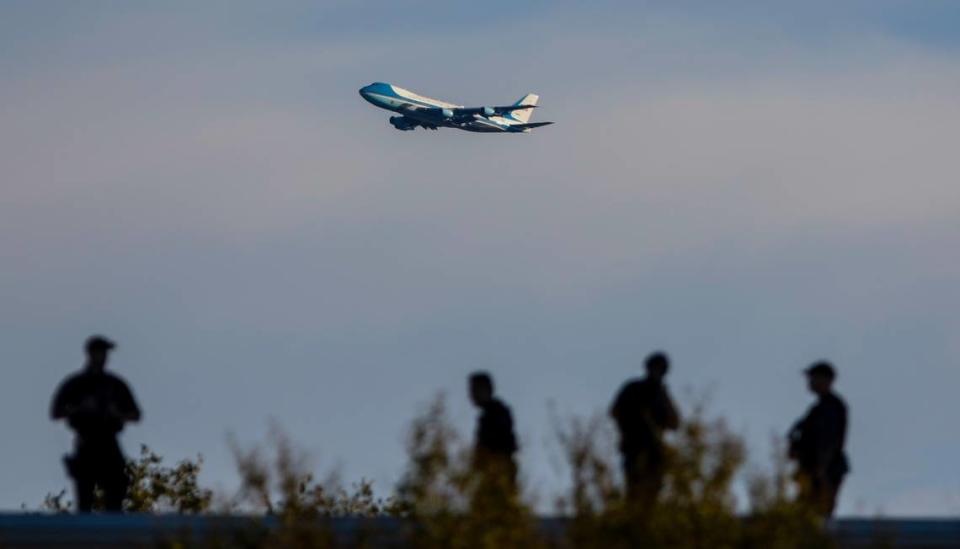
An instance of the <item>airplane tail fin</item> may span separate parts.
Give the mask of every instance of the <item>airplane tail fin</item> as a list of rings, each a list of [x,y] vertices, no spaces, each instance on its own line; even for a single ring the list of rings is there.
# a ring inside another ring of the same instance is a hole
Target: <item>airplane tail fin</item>
[[[521,123],[527,123],[529,120],[534,109],[522,109],[510,113],[511,117],[517,120]],[[526,95],[514,104],[514,106],[525,105],[537,105],[539,99],[538,95],[530,93]]]

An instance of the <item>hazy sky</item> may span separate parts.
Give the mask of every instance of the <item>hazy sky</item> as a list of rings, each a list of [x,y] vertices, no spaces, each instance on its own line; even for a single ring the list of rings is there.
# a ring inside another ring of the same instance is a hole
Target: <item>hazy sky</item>
[[[146,417],[122,437],[129,453],[144,441],[172,460],[202,453],[207,461],[206,482],[229,489],[237,484],[226,433],[248,442],[262,440],[272,417],[314,458],[318,472],[340,467],[344,478],[372,477],[385,491],[399,478],[406,424],[438,391],[447,392],[453,419],[467,436],[474,424],[463,381],[472,369],[490,369],[515,413],[529,484],[545,498],[566,485],[551,438],[549,402],[563,415],[601,412],[624,379],[640,372],[643,356],[659,347],[675,358],[670,385],[687,410],[693,394],[709,393],[710,409],[748,439],[755,463],[766,464],[770,443],[811,403],[799,370],[818,357],[834,359],[852,415],[849,449],[854,467],[839,506],[843,514],[960,514],[960,399],[960,180],[960,4],[951,1],[663,2],[386,2],[333,0],[324,2],[67,2],[5,1],[0,6],[0,337],[3,347],[1,508],[13,509],[68,485],[59,458],[72,445],[68,429],[46,418],[55,384],[81,364],[85,336],[100,331],[120,341],[113,367],[133,385]],[[450,130],[398,132],[356,90],[373,81],[390,81],[428,96],[473,105],[505,104],[533,91],[543,97],[533,119],[557,122],[530,135],[478,135]]]

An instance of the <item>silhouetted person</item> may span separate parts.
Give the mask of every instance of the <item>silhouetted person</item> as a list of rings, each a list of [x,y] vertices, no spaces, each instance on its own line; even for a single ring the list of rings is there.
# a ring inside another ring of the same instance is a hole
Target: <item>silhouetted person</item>
[[[665,470],[664,431],[677,429],[679,425],[679,416],[663,380],[669,370],[669,359],[664,353],[658,352],[650,355],[646,360],[646,378],[628,381],[618,393],[609,413],[615,421],[619,430],[623,472],[626,484],[628,498],[643,505],[654,503],[662,487]]]
[[[120,512],[129,482],[125,471],[126,461],[118,443],[117,436],[127,422],[138,421],[142,415],[127,384],[120,378],[105,371],[108,355],[116,344],[101,336],[93,336],[86,341],[87,361],[84,370],[67,378],[56,391],[51,408],[51,417],[55,420],[65,419],[76,435],[74,454],[64,458],[68,474],[74,479],[78,511],[90,512],[93,506],[95,488],[103,490],[106,510]]]
[[[518,449],[513,427],[513,421],[510,409],[502,401],[495,397],[492,377],[486,372],[475,372],[469,378],[469,390],[471,401],[481,410],[477,423],[473,461],[475,470],[484,474],[500,476],[511,487],[515,485],[517,467],[513,457]]]
[[[807,414],[794,425],[789,434],[789,455],[798,465],[797,476],[800,492],[800,498],[819,514],[827,518],[832,515],[843,479],[850,469],[844,449],[847,427],[847,407],[844,401],[831,389],[837,373],[828,362],[817,362],[806,370],[809,389],[819,398]]]

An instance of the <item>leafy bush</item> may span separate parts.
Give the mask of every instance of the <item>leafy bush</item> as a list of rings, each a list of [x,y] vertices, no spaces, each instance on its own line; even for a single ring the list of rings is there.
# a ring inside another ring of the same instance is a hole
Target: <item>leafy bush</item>
[[[130,484],[124,504],[125,510],[132,512],[175,512],[181,514],[195,514],[209,511],[213,498],[213,491],[199,487],[198,478],[204,460],[200,455],[194,460],[185,459],[180,461],[173,467],[164,467],[162,458],[145,445],[141,445],[139,458],[128,462],[127,468]]]
[[[755,473],[749,478],[749,513],[739,516],[733,486],[747,459],[743,442],[720,419],[708,418],[702,406],[696,407],[667,443],[664,487],[653,505],[639,505],[625,497],[610,424],[606,418],[572,419],[557,427],[558,439],[571,473],[570,491],[556,502],[565,527],[559,535],[542,531],[512,472],[474,461],[470,448],[449,423],[443,398],[437,398],[412,421],[407,440],[408,464],[393,497],[376,497],[372,484],[364,479],[346,489],[334,476],[320,482],[311,474],[305,457],[278,428],[271,431],[266,447],[232,444],[242,487],[219,511],[225,514],[249,514],[267,519],[244,532],[224,532],[220,538],[207,538],[203,545],[219,547],[323,548],[338,545],[328,520],[336,517],[393,518],[403,527],[389,533],[410,547],[472,549],[511,547],[627,548],[631,547],[697,549],[799,549],[832,547],[819,517],[796,503],[788,464],[781,444],[775,446],[772,471]],[[212,509],[213,493],[197,483],[203,459],[183,460],[168,468],[161,457],[143,445],[139,457],[127,465],[132,484],[124,508],[135,512],[205,513]],[[384,532],[373,530],[383,522],[369,521],[347,545],[360,547]],[[43,509],[63,513],[71,507],[64,491],[46,496]],[[193,546],[188,536],[169,546]]]
[[[241,489],[231,505],[232,512],[243,509],[278,520],[275,526],[250,533],[238,544],[245,547],[296,548],[323,548],[336,546],[336,541],[328,519],[340,517],[354,517],[369,518],[387,516],[395,513],[396,504],[393,499],[383,499],[375,497],[371,481],[361,480],[348,490],[332,477],[320,483],[308,469],[305,454],[297,451],[286,435],[275,427],[270,434],[270,449],[267,453],[257,446],[244,449],[233,443],[233,450],[241,480]],[[363,546],[365,536],[372,534],[372,529],[358,531],[358,538],[352,541],[351,546]]]
[[[772,477],[756,474],[751,483],[751,511],[744,517],[738,516],[732,485],[746,458],[743,441],[728,429],[722,420],[707,418],[702,407],[696,407],[667,446],[667,463],[664,487],[655,504],[649,507],[636,505],[625,498],[611,457],[616,455],[608,437],[603,436],[603,420],[598,418],[590,422],[573,420],[558,432],[572,475],[571,495],[558,501],[559,508],[571,517],[566,538],[566,545],[576,548],[665,547],[687,549],[728,548],[732,549],[763,548],[791,549],[831,547],[831,542],[814,515],[790,499],[785,461],[779,461]]]
[[[544,545],[530,507],[522,500],[511,473],[495,466],[485,467],[472,462],[470,449],[463,445],[447,418],[443,398],[437,398],[424,413],[413,421],[407,440],[408,468],[398,489],[399,510],[412,526],[410,541],[413,546],[427,548],[464,548],[539,547]]]
[[[185,459],[180,461],[172,467],[164,467],[162,458],[145,445],[141,445],[139,458],[128,460],[126,469],[130,484],[124,503],[124,508],[127,512],[196,514],[209,511],[213,498],[213,491],[201,487],[198,482],[198,476],[203,464],[202,456],[198,456],[195,460]],[[48,494],[41,505],[41,510],[50,512],[61,513],[69,512],[73,505],[68,499],[66,489],[54,494]],[[104,511],[104,501],[102,491],[95,493],[94,511]]]
[[[750,513],[745,519],[743,526],[744,547],[768,547],[772,549],[814,549],[834,547],[836,543],[825,533],[821,518],[815,510],[806,507],[796,500],[785,447],[782,440],[776,437],[773,441],[772,472],[765,474],[753,474],[749,480]]]

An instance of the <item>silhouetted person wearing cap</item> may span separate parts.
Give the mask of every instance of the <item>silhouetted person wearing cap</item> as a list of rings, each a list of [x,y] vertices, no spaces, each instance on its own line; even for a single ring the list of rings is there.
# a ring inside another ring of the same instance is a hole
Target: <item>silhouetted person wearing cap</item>
[[[495,397],[492,377],[487,372],[475,372],[469,378],[469,394],[474,405],[480,409],[476,430],[473,463],[475,471],[487,476],[492,476],[505,482],[508,488],[512,489],[515,485],[517,469],[514,456],[518,449],[513,427],[513,421],[510,409],[502,401]]]
[[[90,512],[93,506],[95,488],[103,490],[106,511],[121,512],[129,481],[125,471],[126,461],[116,438],[126,422],[140,421],[141,412],[127,384],[120,378],[105,371],[109,353],[116,345],[102,336],[93,336],[86,341],[87,362],[84,370],[67,378],[58,389],[52,402],[51,417],[55,420],[65,419],[75,434],[75,453],[64,458],[69,475],[74,479],[78,512]]]
[[[653,504],[662,488],[665,470],[664,431],[677,429],[679,425],[679,415],[663,381],[669,369],[669,359],[664,353],[658,352],[650,355],[645,361],[646,377],[627,382],[618,393],[609,413],[615,421],[619,430],[623,472],[629,499],[645,507]]]
[[[841,484],[849,469],[848,460],[844,450],[847,427],[847,407],[844,401],[831,389],[837,373],[828,362],[817,362],[806,370],[809,390],[819,398],[803,418],[794,425],[789,434],[789,457],[797,462],[797,478],[801,499],[820,515],[829,518],[833,513]]]

